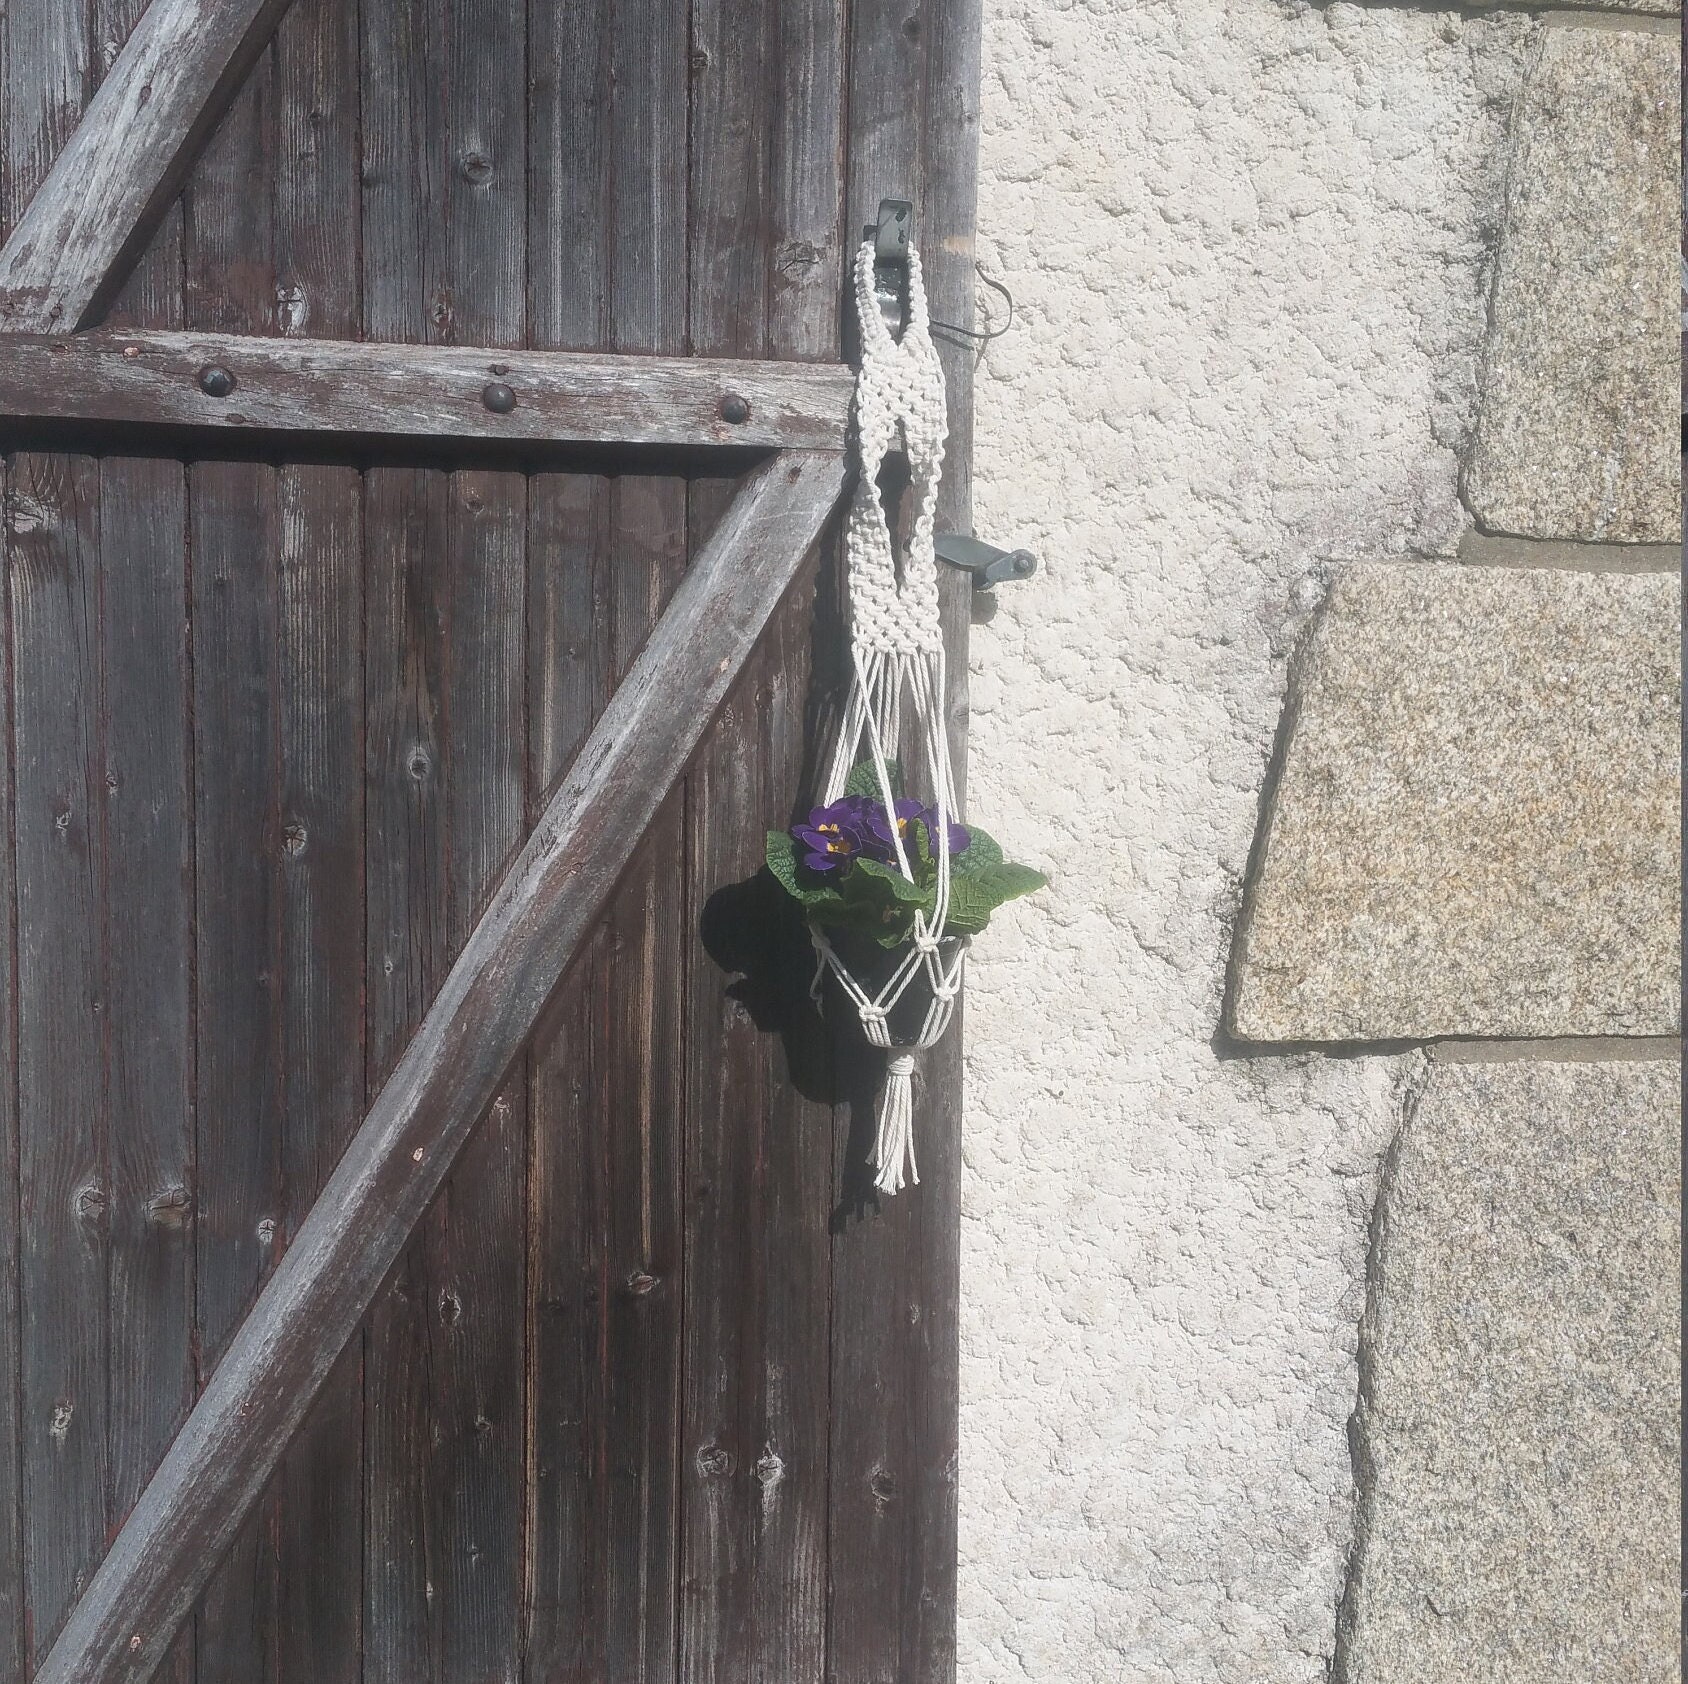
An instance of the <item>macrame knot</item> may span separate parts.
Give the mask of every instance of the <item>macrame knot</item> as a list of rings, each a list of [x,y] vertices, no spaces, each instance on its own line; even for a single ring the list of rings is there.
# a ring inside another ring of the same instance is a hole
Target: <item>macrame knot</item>
[[[871,799],[892,815],[917,778],[932,809],[930,835],[946,840],[959,811],[945,719],[946,671],[933,531],[947,429],[943,372],[931,337],[919,253],[909,250],[909,313],[900,337],[892,339],[874,294],[874,245],[869,239],[856,252],[855,287],[862,356],[854,407],[858,476],[845,532],[852,675],[821,793],[823,806],[842,800],[863,766],[871,770]],[[937,846],[931,865],[931,905],[915,914],[907,943],[864,978],[815,930],[817,973],[812,996],[821,1000],[821,970],[829,970],[858,1016],[869,1044],[889,1050],[872,1159],[878,1190],[889,1195],[918,1180],[913,1143],[913,1076],[916,1050],[934,1045],[952,1020],[968,940],[945,936],[952,888],[948,846]],[[881,469],[896,450],[906,455],[909,478],[901,543],[895,540],[879,490]],[[895,869],[907,882],[916,880],[900,831],[891,837]],[[888,1015],[905,1001],[895,1047]]]
[[[888,1062],[872,1161],[876,1172],[875,1187],[888,1195],[894,1195],[906,1184],[919,1184],[914,1151],[912,1082],[915,1060],[911,1052],[896,1053]]]

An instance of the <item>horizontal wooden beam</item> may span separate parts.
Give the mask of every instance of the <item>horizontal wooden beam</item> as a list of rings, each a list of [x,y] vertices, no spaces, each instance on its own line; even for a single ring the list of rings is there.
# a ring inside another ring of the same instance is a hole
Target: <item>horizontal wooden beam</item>
[[[0,252],[0,325],[23,331],[70,332],[82,324],[113,285],[190,166],[205,135],[286,9],[289,0],[154,0],[136,24],[81,120]]]
[[[844,444],[854,377],[844,365],[551,352],[141,331],[129,335],[0,336],[0,418],[157,424],[243,430],[664,446],[721,445],[840,451]]]
[[[539,1015],[833,508],[845,478],[837,455],[777,455],[748,480],[699,555],[474,929],[427,1014],[41,1666],[34,1684],[143,1684],[160,1662],[406,1242],[531,1034]]]

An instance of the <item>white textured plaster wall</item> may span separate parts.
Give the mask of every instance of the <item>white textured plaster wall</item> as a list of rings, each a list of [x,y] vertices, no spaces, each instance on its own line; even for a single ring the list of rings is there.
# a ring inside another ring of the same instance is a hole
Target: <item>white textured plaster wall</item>
[[[1451,552],[1462,529],[1454,459],[1468,425],[1504,127],[1528,20],[1257,0],[986,0],[980,257],[1017,299],[1016,326],[984,355],[977,398],[976,531],[1037,550],[1044,570],[974,633],[971,810],[1055,886],[1003,913],[976,949],[968,1006],[961,1508],[961,1682],[1310,1684],[1325,1677],[1350,1528],[1352,1476],[1344,1427],[1352,1405],[1367,1220],[1378,1156],[1394,1127],[1409,1060],[1221,1057],[1215,1048],[1225,960],[1294,633],[1343,559]]]

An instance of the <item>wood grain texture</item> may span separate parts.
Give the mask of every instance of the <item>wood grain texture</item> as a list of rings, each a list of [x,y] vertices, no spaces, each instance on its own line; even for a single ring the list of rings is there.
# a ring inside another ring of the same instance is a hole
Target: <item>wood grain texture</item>
[[[194,689],[197,1144],[196,1297],[201,1383],[283,1254],[296,1220],[286,1179],[286,1121],[282,1084],[285,971],[278,792],[280,784],[278,626],[279,499],[276,469],[266,462],[207,459],[190,463],[188,474]],[[274,321],[274,59],[267,54],[254,68],[205,146],[184,194],[184,312],[189,328],[231,332],[268,332]],[[276,1557],[277,1497],[273,1492],[232,1545],[198,1612],[194,1637],[198,1674],[204,1678],[262,1676],[277,1643],[280,1565]]]
[[[29,1646],[36,1661],[67,1615],[102,1550],[109,1471],[106,1367],[111,1179],[102,1095],[104,1067],[101,778],[99,662],[99,468],[91,457],[22,454],[14,459],[7,516],[11,600],[17,917],[16,1071],[21,1096],[19,1162],[24,1548],[23,1577]]]
[[[848,371],[833,365],[721,359],[502,351],[495,346],[428,346],[139,331],[125,335],[0,336],[0,417],[172,425],[254,432],[334,432],[487,441],[842,449],[852,386]],[[210,366],[228,369],[238,382],[230,397],[210,398],[199,387],[200,372]],[[506,384],[515,395],[515,409],[503,415],[488,409],[482,394],[489,384]],[[735,426],[722,419],[720,406],[730,393],[749,403],[749,419]],[[302,284],[285,282],[286,309],[311,307]]]
[[[121,281],[124,261],[136,254],[153,218],[175,192],[201,143],[287,5],[287,0],[152,0],[62,150],[56,147],[51,169],[18,217],[0,254],[0,322],[18,331],[71,331],[85,324],[101,295]],[[66,82],[52,103],[57,111],[81,110],[82,88]],[[30,13],[36,23],[74,17],[71,7]],[[49,149],[36,141],[33,157]]]
[[[11,624],[12,572],[9,512],[0,532],[0,1679],[6,1684],[25,1684],[26,1614],[23,1544],[19,1255],[21,1241],[18,1174],[19,1074],[17,1061],[18,939],[13,811],[14,741],[12,726],[13,668]],[[0,464],[0,489],[9,511],[13,480],[11,463]]]
[[[915,1118],[922,1182],[892,1200],[875,1200],[864,1158],[871,1142],[878,1063],[840,1046],[846,1095],[838,1120],[838,1229],[834,1253],[830,1658],[831,1684],[948,1684],[955,1671],[956,1464],[958,1426],[961,1031],[958,1023],[917,1065]],[[972,324],[979,27],[978,0],[927,0],[915,7],[878,0],[852,6],[846,218],[852,248],[883,197],[911,198],[934,321]],[[951,421],[939,510],[939,529],[968,531],[972,347],[939,332]],[[949,723],[958,779],[964,770],[968,585],[955,570],[940,569],[950,688]]]
[[[519,1652],[524,1510],[526,1097],[520,1077],[506,1085],[423,1224],[372,1324],[366,1386],[371,1434],[366,1569],[366,1677],[401,1684],[514,1678]],[[414,791],[426,797],[409,822],[431,829],[417,853],[388,861],[372,846],[369,873],[384,876],[383,962],[372,996],[384,1056],[397,1053],[450,966],[496,876],[520,842],[526,822],[526,482],[521,474],[460,470],[398,479],[390,509],[399,520],[412,488],[432,524],[427,555],[409,550],[398,592],[382,589],[381,663],[371,665],[371,705],[383,714],[392,695],[425,708],[432,751],[419,793],[413,747],[391,738],[373,744],[367,767],[385,822]],[[391,157],[365,203],[365,258],[384,265],[397,244],[414,240],[415,273],[366,279],[369,327],[388,320],[399,337],[506,347],[522,343],[526,316],[525,19],[520,6],[428,0],[408,10],[402,63],[387,56],[401,43],[392,26],[365,16],[364,107],[384,133],[408,132],[413,153]],[[407,979],[397,991],[386,980],[389,957]],[[411,190],[400,204],[387,189],[408,179]],[[438,860],[424,875],[404,869],[418,860]]]
[[[102,793],[106,943],[104,997],[108,1042],[103,1110],[110,1122],[111,1226],[108,1365],[110,1482],[104,1519],[108,1531],[126,1516],[191,1404],[196,1382],[194,1299],[194,929],[190,711],[185,563],[186,489],[183,466],[166,458],[109,458],[101,463],[101,664],[106,742]],[[190,1678],[191,1652],[180,1643],[162,1675],[177,1680]]]
[[[535,1042],[533,1261],[539,1290],[532,1330],[533,1616],[526,1659],[531,1675],[562,1680],[655,1680],[673,1677],[677,1559],[681,1284],[679,1033],[684,960],[682,874],[685,795],[676,789],[651,825],[606,918],[558,1000],[563,1027]],[[608,343],[643,356],[685,350],[685,81],[688,52],[685,7],[664,2],[644,8],[562,7],[535,15],[530,125],[537,159],[530,181],[530,318],[536,343],[563,346]],[[544,617],[535,631],[560,643],[563,663],[533,667],[533,718],[550,742],[534,767],[539,788],[638,648],[686,566],[687,508],[683,481],[627,473],[609,481],[535,479],[535,492],[579,512],[581,535],[564,550],[566,573],[541,589]],[[592,1050],[584,1065],[568,1024],[592,1025]]]
[[[289,462],[277,471],[276,629],[281,1023],[279,1045],[288,1239],[329,1174],[365,1107],[364,988],[364,598],[362,481],[353,467]],[[356,335],[360,324],[360,276],[345,256],[358,231],[361,205],[357,149],[357,9],[333,0],[296,0],[277,30],[273,52],[274,174],[272,233],[277,327],[285,334]],[[276,1620],[268,1640],[275,1679],[354,1684],[363,1676],[363,1352],[356,1338],[337,1366],[274,1478]]]
[[[784,822],[797,798],[805,699],[814,575],[807,573],[725,705],[691,779],[687,847],[690,954],[686,1028],[686,1401],[682,1469],[686,1495],[680,1631],[683,1677],[724,1681],[747,1677],[820,1679],[825,1669],[830,1117],[789,1063],[798,1039],[821,1024],[801,1010],[805,980],[787,975],[788,999],[775,1002],[767,968],[807,949],[797,924],[754,891],[768,825]],[[836,5],[707,0],[693,6],[691,343],[712,355],[835,355],[836,275],[814,272],[838,243],[842,14]],[[704,532],[730,494],[730,485],[698,483],[692,490],[692,523]]]
[[[839,457],[778,456],[751,479],[693,565],[474,930],[378,1098],[38,1673],[39,1684],[141,1684],[152,1672],[394,1262],[517,1058],[568,961],[602,909],[643,833],[686,762],[837,500],[844,474]]]

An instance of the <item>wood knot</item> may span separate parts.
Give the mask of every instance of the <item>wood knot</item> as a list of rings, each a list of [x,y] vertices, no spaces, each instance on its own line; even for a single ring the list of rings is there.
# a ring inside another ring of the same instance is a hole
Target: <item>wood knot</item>
[[[729,1451],[719,1445],[711,1444],[699,1449],[696,1460],[699,1472],[707,1477],[729,1477],[736,1471],[736,1459]]]
[[[191,1202],[186,1189],[181,1186],[172,1186],[157,1194],[148,1201],[146,1213],[148,1221],[160,1227],[179,1230],[187,1225]]]
[[[658,1283],[655,1277],[645,1272],[636,1270],[628,1276],[625,1284],[627,1292],[633,1297],[642,1297],[652,1292]]]
[[[439,1295],[439,1313],[442,1323],[448,1327],[455,1326],[460,1322],[463,1312],[462,1300],[451,1288],[443,1288]]]
[[[897,1498],[897,1483],[894,1477],[883,1469],[873,1475],[868,1483],[877,1509],[883,1510]]]
[[[460,165],[460,172],[464,180],[473,185],[483,185],[492,179],[495,172],[492,162],[481,152],[469,152],[463,158]]]

